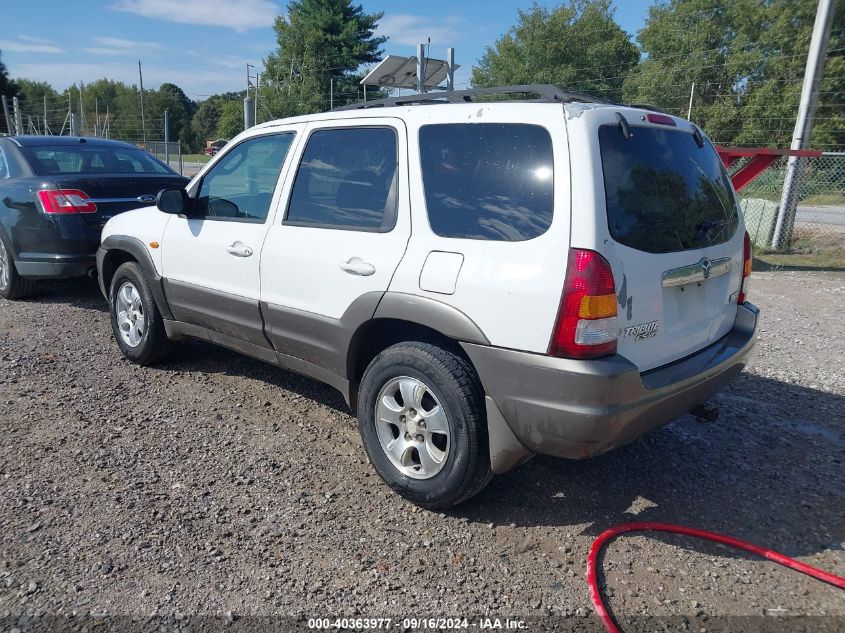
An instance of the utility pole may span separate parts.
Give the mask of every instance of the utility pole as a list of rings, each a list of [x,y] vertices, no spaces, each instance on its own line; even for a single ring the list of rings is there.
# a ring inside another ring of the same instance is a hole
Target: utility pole
[[[19,135],[24,135],[25,133],[22,122],[22,114],[20,109],[18,97],[13,97],[13,107],[15,123],[16,133]]]
[[[258,123],[258,106],[259,94],[260,80],[261,74],[256,72],[256,84],[254,92],[254,119],[253,119],[256,124]]]
[[[70,130],[69,134],[72,136],[79,136],[78,122],[78,118],[76,113],[70,113]]]
[[[447,91],[454,91],[454,73],[455,69],[454,52],[454,48],[447,48]]]
[[[334,84],[333,77],[331,77],[330,80],[330,110],[334,109],[333,108],[333,92]]]
[[[81,80],[78,88],[79,92],[79,104],[80,124],[82,134],[84,134],[85,126],[85,121],[83,100],[82,85]]]
[[[425,44],[418,44],[417,51],[417,92],[421,94],[426,92],[425,85]]]
[[[2,102],[2,106],[6,121],[7,131],[10,135],[14,135],[16,132],[14,128],[14,124],[9,112],[8,103],[7,99],[5,95],[0,95],[0,102]]]
[[[693,81],[691,86],[689,102],[687,115],[687,119],[690,120],[691,118],[691,113],[692,109],[694,92],[695,88],[695,82]]]
[[[141,111],[142,129],[143,143],[146,150],[146,127],[145,123],[144,102],[144,95],[143,80],[141,62],[139,59],[138,64],[139,73],[140,95],[140,105]]]
[[[251,81],[250,68],[254,68],[253,64],[246,63],[246,90],[244,102],[244,130],[248,129],[254,126],[255,122],[255,113],[254,100],[250,95]]]
[[[46,97],[46,93],[43,97],[43,132],[46,136],[46,134],[53,134],[48,124],[47,95]]]
[[[169,143],[170,139],[169,132],[168,111],[166,108],[164,111],[164,133],[165,155],[165,163],[169,166],[170,153],[169,150]]]
[[[836,8],[837,0],[819,0],[806,66],[798,114],[790,148],[794,150],[806,149],[809,145],[818,99],[819,89],[823,74],[826,57],[826,52]],[[804,159],[791,156],[788,161],[775,230],[771,246],[777,250],[791,241],[797,207],[797,195]]]

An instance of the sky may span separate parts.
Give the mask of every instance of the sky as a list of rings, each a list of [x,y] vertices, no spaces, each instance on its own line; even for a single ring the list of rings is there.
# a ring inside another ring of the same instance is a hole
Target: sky
[[[106,78],[137,84],[139,58],[143,65],[145,88],[155,88],[166,81],[177,84],[196,101],[217,93],[244,89],[246,81],[246,62],[261,67],[262,61],[276,46],[272,20],[284,11],[288,0],[73,0],[31,0],[27,2],[8,2],[3,10],[4,24],[0,32],[0,50],[11,77],[46,81],[59,91],[71,84]],[[516,22],[518,9],[531,7],[531,0],[504,1],[500,0],[430,0],[426,2],[398,0],[359,0],[367,13],[384,12],[377,32],[390,38],[383,48],[387,54],[415,55],[416,44],[431,39],[429,57],[444,58],[449,45],[456,49],[456,62],[461,66],[456,73],[456,87],[466,87],[472,67],[489,46]],[[652,0],[614,0],[617,21],[632,37],[642,27]],[[548,0],[539,3],[552,7],[557,3]]]

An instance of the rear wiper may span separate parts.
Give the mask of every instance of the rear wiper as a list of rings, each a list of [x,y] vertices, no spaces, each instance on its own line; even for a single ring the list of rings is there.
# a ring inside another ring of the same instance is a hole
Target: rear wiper
[[[629,124],[623,114],[617,112],[616,115],[620,129],[626,141],[630,140],[632,135]]]

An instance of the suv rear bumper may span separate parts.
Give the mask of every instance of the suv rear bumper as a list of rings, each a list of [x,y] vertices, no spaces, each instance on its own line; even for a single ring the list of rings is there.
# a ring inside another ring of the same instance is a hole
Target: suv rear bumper
[[[697,404],[705,401],[741,371],[755,342],[758,309],[751,304],[739,305],[734,328],[719,341],[683,359],[641,374],[633,363],[619,355],[588,361],[565,359],[467,343],[461,344],[476,367],[488,397],[488,421],[491,417],[491,404],[497,407],[515,438],[530,452],[573,458],[586,458],[624,444],[684,414]],[[515,447],[493,453],[492,446],[504,444],[502,438],[492,437],[502,429],[491,423],[491,455],[494,471],[501,472],[520,461]],[[506,465],[496,463],[498,453],[508,456]]]

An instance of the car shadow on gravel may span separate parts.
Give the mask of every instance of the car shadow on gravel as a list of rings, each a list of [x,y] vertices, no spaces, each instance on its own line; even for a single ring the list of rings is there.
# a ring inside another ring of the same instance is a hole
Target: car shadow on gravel
[[[688,416],[629,445],[591,459],[579,461],[537,457],[515,471],[495,478],[484,492],[451,512],[472,522],[523,527],[554,526],[576,534],[595,535],[621,522],[644,521],[675,523],[729,534],[790,555],[809,555],[829,549],[841,549],[845,536],[845,472],[844,397],[749,374],[744,374],[712,401],[721,408],[719,420],[703,424]],[[711,554],[745,557],[743,553],[701,541],[654,533],[654,538]]]
[[[310,399],[347,415],[351,414],[340,392],[325,384],[253,358],[204,341],[193,339],[184,339],[168,362],[157,365],[157,369],[202,374],[220,374],[243,377],[262,381],[268,384]]]
[[[817,553],[845,541],[845,522],[841,510],[845,501],[845,439],[842,420],[845,402],[842,396],[744,373],[712,401],[720,408],[719,420],[701,424],[689,415],[628,445],[592,459],[577,461],[538,456],[513,472],[495,478],[483,492],[448,513],[481,524],[558,527],[580,535],[596,535],[616,524],[632,521],[656,521],[682,524],[729,534],[793,556]],[[235,376],[257,380],[298,395],[347,415],[351,414],[339,392],[319,382],[200,340],[185,340],[170,361],[157,367],[164,371]],[[658,533],[655,538],[714,555],[747,556],[709,543]]]
[[[97,280],[88,278],[64,280],[53,280],[40,282],[37,292],[24,301],[33,303],[52,304],[65,304],[84,309],[95,310],[101,312],[108,312],[108,305],[100,291]]]

